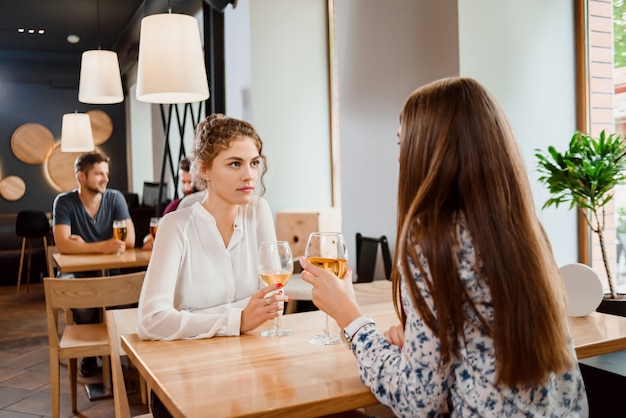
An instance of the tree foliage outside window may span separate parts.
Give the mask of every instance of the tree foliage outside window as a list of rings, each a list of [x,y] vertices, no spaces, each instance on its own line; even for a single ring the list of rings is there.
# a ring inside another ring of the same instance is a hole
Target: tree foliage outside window
[[[614,49],[614,68],[626,67],[626,0],[613,0]]]

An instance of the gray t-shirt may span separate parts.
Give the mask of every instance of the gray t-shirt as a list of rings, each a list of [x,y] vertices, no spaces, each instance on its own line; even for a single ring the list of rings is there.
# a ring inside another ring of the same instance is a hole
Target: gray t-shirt
[[[55,199],[53,205],[53,221],[54,225],[69,225],[71,228],[71,234],[81,236],[85,242],[98,242],[112,238],[112,225],[114,220],[130,219],[128,207],[122,193],[113,189],[107,189],[102,196],[101,204],[98,211],[93,218],[88,214],[79,198],[77,189],[68,192],[59,194]]]

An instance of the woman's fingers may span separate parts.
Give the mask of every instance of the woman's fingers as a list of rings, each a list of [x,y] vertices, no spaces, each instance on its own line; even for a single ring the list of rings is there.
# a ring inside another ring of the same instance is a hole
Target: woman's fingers
[[[314,277],[321,276],[325,274],[331,274],[326,270],[311,263],[310,263],[305,257],[301,256],[299,258],[300,264],[303,269],[303,273],[308,273]]]
[[[284,302],[289,301],[289,297],[285,295],[282,289],[282,284],[274,284],[276,285],[267,286],[261,289],[254,294],[247,305],[244,309],[242,315],[242,320],[240,328],[242,332],[250,331],[256,328],[265,322],[279,316],[282,313]]]
[[[278,290],[276,291],[271,291],[267,293],[262,293],[260,299],[259,297],[259,302],[261,306],[269,306],[276,305],[282,309],[282,307],[277,305],[282,305],[283,302],[290,302],[291,298],[285,295],[283,290]]]
[[[394,325],[389,328],[384,334],[390,344],[395,345],[402,348],[404,344],[404,330],[402,325]]]
[[[257,291],[255,294],[257,298],[264,298],[267,294],[279,289],[283,287],[283,283],[277,283],[279,284],[275,284],[267,286]]]

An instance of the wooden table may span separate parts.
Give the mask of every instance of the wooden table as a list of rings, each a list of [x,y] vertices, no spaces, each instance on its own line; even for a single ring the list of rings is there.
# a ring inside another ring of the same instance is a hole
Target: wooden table
[[[580,359],[622,350],[626,349],[626,317],[612,315],[596,312],[583,317],[570,317],[570,324],[572,336],[576,350],[577,357]]]
[[[283,325],[294,330],[294,335],[278,338],[260,337],[260,331],[270,326],[269,322],[256,331],[239,337],[215,337],[210,339],[166,341],[143,341],[135,334],[122,335],[122,346],[143,377],[175,417],[221,417],[244,416],[313,417],[377,404],[375,397],[360,381],[355,357],[345,345],[319,346],[308,343],[308,339],[322,330],[324,314],[318,311],[286,315],[283,319]],[[385,303],[369,311],[381,329],[395,319],[395,315]]]
[[[144,378],[175,417],[198,417],[210,415],[214,417],[243,416],[314,417],[379,404],[370,390],[360,382],[356,358],[345,345],[319,346],[308,343],[308,339],[322,331],[324,320],[324,312],[314,311],[283,316],[283,326],[295,330],[292,336],[275,338],[259,336],[261,331],[271,326],[270,321],[253,332],[237,337],[215,337],[210,339],[166,341],[143,341],[135,334],[122,335],[122,347]],[[358,284],[356,290],[357,298],[368,314],[374,318],[378,329],[383,330],[398,322],[391,301],[386,284]],[[331,318],[331,333],[340,332],[336,324]]]
[[[626,318],[597,312],[594,312],[584,317],[569,317],[570,328],[578,360],[580,359],[626,349]],[[378,299],[388,297],[391,304],[391,281],[381,280],[370,283],[355,284],[355,293],[360,304],[374,303]]]
[[[64,254],[56,253],[52,254],[52,259],[61,272],[67,273],[102,270],[104,275],[106,270],[111,269],[123,268],[146,267],[149,263],[152,252],[148,250],[144,250],[137,248],[127,249],[124,253],[118,254]]]
[[[321,331],[324,319],[323,312],[315,311],[283,316],[283,325],[294,330],[294,335],[278,338],[261,337],[259,332],[271,325],[269,323],[250,333],[237,337],[217,337],[209,339],[168,341],[143,341],[135,334],[122,335],[122,346],[141,374],[175,417],[193,417],[206,416],[209,410],[211,416],[248,416],[309,417],[340,412],[378,404],[369,389],[360,382],[356,358],[345,345],[317,346],[308,343],[308,339]],[[582,318],[571,318],[572,334],[579,359],[626,348],[626,318],[596,313]],[[384,281],[355,284],[355,293],[363,311],[373,317],[379,330],[383,331],[398,321],[391,302],[391,283]],[[336,324],[331,320],[331,332],[338,332]]]

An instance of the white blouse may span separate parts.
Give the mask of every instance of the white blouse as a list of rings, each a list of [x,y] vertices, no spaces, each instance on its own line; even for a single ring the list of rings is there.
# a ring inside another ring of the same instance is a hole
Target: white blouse
[[[258,246],[262,241],[276,241],[272,215],[268,204],[263,198],[255,196],[248,205],[240,206],[232,237],[226,249],[214,218],[200,203],[169,213],[161,220],[140,297],[138,311],[138,335],[144,339],[162,339],[166,340],[204,338],[220,335],[240,335],[241,314],[252,294],[262,287],[256,270]]]

